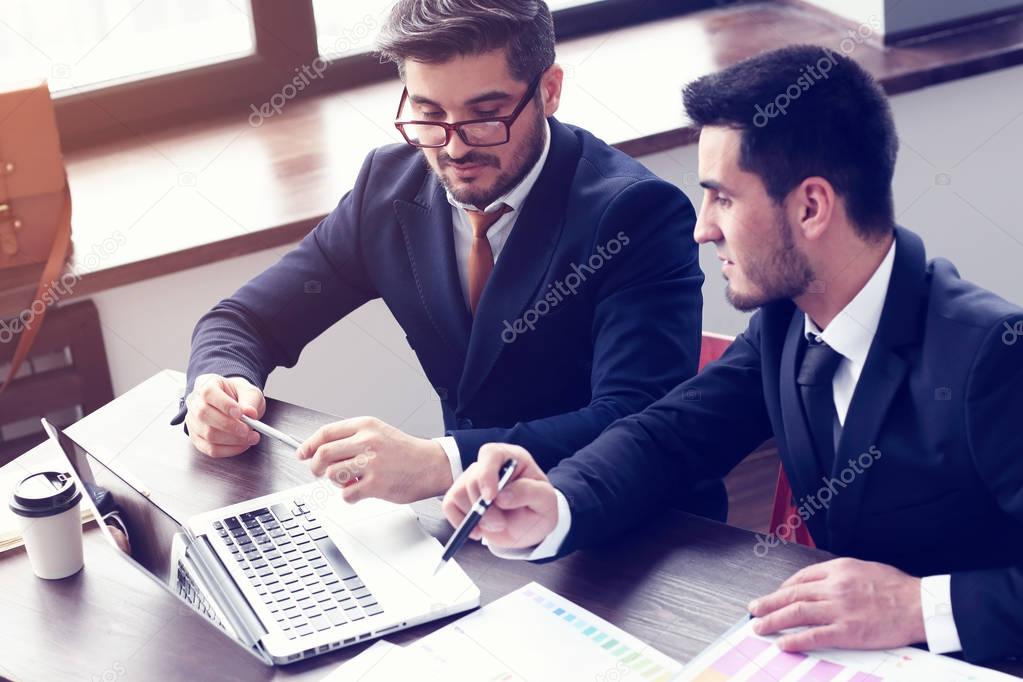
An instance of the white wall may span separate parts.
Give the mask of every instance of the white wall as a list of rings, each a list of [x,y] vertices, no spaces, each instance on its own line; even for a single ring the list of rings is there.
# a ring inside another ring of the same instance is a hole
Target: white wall
[[[915,31],[972,16],[979,16],[1023,6],[1020,0],[970,0],[966,2],[936,2],[932,0],[804,0],[809,3],[858,24],[876,25],[883,33],[894,34]]]
[[[999,12],[1021,6],[1020,0],[970,0],[966,2],[936,2],[932,0],[888,0],[886,4],[884,26],[886,33],[893,34],[914,31],[973,16],[982,16],[986,14]]]
[[[894,183],[897,220],[899,224],[920,234],[926,242],[929,258],[945,257],[957,265],[961,275],[1016,303],[1023,303],[1023,189],[1020,185],[1019,155],[1023,149],[1023,67],[1016,67],[893,97],[892,104],[901,145]],[[701,247],[701,263],[706,274],[704,330],[733,334],[743,330],[747,316],[729,307],[723,296],[724,284],[712,245]],[[698,208],[703,198],[697,180],[697,157],[695,145],[643,157],[642,161],[655,172],[683,188]]]
[[[864,24],[870,26],[876,26],[879,30],[884,31],[885,9],[886,0],[805,0],[809,4],[814,5],[857,24]]]
[[[1016,302],[1023,302],[1023,228],[1020,217],[1023,201],[1017,157],[1023,145],[1023,66],[895,97],[892,104],[903,143],[895,183],[898,222],[924,236],[930,255],[953,259],[964,276]],[[334,326],[307,348],[296,369],[275,371],[267,388],[269,395],[341,416],[372,414],[421,436],[438,435],[442,429],[438,402],[398,327],[384,305],[375,301]],[[185,369],[194,322],[222,297],[277,260],[287,249],[279,248],[103,292],[93,297],[100,311],[115,392],[119,394],[163,368]],[[719,265],[710,246],[701,248],[701,262],[706,273],[704,328],[733,335],[745,327],[745,316],[731,309],[724,300]],[[686,147],[642,158],[653,171],[683,187],[698,206],[700,200],[695,147]]]

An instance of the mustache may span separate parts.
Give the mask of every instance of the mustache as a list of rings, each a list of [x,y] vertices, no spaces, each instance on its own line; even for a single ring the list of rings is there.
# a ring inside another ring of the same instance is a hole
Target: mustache
[[[499,158],[495,156],[476,151],[471,151],[462,157],[455,159],[445,152],[441,152],[438,156],[438,166],[443,169],[449,166],[478,165],[483,166],[487,166],[499,169],[501,166]]]

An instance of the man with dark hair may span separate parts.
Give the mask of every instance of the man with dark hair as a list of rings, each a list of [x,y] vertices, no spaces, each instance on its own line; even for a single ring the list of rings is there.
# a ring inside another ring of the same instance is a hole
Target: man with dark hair
[[[722,358],[637,415],[618,421],[595,441],[545,474],[522,447],[490,443],[445,497],[445,513],[455,523],[478,493],[493,500],[499,466],[510,456],[523,464],[474,532],[500,554],[538,559],[562,555],[642,522],[679,494],[683,481],[725,475],[757,444],[774,435],[797,508],[777,535],[805,528],[816,545],[843,557],[798,571],[776,591],[749,604],[760,634],[784,632],[777,642],[785,650],[825,648],[886,648],[924,642],[935,652],[961,651],[971,661],[1023,655],[1023,432],[1016,421],[1023,410],[1023,346],[1006,341],[1023,322],[1023,310],[960,278],[953,265],[942,258],[927,262],[921,238],[894,223],[890,190],[897,146],[891,113],[880,87],[855,63],[822,47],[797,46],[756,57],[690,84],[684,94],[686,110],[700,128],[699,171],[705,194],[695,234],[698,242],[716,245],[731,302],[741,310],[759,309]],[[777,539],[761,538],[751,550],[761,557]]]
[[[544,1],[507,3],[491,0],[401,0],[380,37],[380,53],[397,64],[404,83],[395,124],[407,143],[383,147],[370,153],[350,194],[297,248],[204,316],[196,326],[188,372],[190,392],[181,414],[195,447],[213,457],[238,455],[259,439],[238,417],[259,417],[265,408],[261,388],[275,366],[294,366],[305,344],[370,299],[382,298],[403,328],[441,402],[447,436],[436,439],[417,438],[372,418],[347,419],[322,427],[297,451],[316,475],[329,475],[350,502],[372,496],[401,503],[442,494],[487,441],[514,442],[531,449],[546,469],[591,441],[614,420],[642,409],[695,372],[699,355],[703,280],[692,235],[696,215],[684,193],[585,131],[556,121],[564,72],[555,63],[553,20]],[[695,510],[724,517],[724,486],[717,480],[703,486],[706,503]]]

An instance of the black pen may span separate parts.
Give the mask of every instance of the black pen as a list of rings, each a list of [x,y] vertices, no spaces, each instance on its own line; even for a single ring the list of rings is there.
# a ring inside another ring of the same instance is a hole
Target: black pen
[[[481,496],[471,508],[446,545],[440,562],[434,572],[435,576],[445,564],[465,542],[482,517],[492,504],[492,500],[486,500]],[[501,466],[497,494],[501,492],[514,475],[517,465],[515,460],[509,459]]]

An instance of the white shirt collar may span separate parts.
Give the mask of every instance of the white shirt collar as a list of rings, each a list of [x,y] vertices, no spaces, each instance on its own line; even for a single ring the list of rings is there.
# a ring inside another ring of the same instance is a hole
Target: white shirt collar
[[[521,181],[504,195],[495,200],[484,209],[484,213],[491,213],[497,210],[503,204],[509,206],[512,210],[517,212],[528,196],[542,171],[549,153],[551,140],[551,132],[549,122],[544,118],[544,145],[541,155],[535,164]],[[459,202],[447,191],[447,200],[454,207],[469,211],[479,211],[478,207]]]
[[[808,315],[804,315],[804,334],[808,340],[818,337],[831,348],[855,364],[863,366],[878,327],[886,298],[892,272],[896,245],[894,241],[883,260],[867,283],[830,323],[822,333],[819,328]]]

